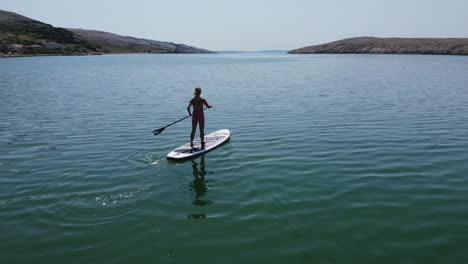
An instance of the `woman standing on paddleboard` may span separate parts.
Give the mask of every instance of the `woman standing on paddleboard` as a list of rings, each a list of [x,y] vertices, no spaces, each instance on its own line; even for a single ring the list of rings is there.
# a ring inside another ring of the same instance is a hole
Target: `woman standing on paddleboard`
[[[205,99],[200,97],[201,93],[201,88],[196,86],[194,93],[194,97],[190,100],[188,105],[187,110],[190,116],[192,116],[192,129],[190,137],[190,144],[193,149],[193,142],[195,135],[197,124],[199,124],[200,131],[201,147],[203,149],[205,144],[204,139],[204,126],[205,122],[203,108],[204,105],[210,108],[214,106],[208,104],[208,103]],[[193,114],[191,111],[191,106],[193,106]]]

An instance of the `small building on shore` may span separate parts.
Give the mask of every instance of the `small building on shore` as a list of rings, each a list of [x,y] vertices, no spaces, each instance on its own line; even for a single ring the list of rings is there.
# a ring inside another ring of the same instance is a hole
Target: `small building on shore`
[[[24,46],[23,45],[15,44],[10,44],[12,45],[8,45],[7,47],[9,50],[17,52],[21,50],[21,48],[22,50]]]
[[[65,48],[65,46],[59,43],[54,42],[50,42],[44,41],[39,44],[43,45],[46,49],[55,50],[64,50]]]
[[[40,49],[44,47],[40,45],[34,44],[35,45],[30,45],[26,47],[29,49]]]

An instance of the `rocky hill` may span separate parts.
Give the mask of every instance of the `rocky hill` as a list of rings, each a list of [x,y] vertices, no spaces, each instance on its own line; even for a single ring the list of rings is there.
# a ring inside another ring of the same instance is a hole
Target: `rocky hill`
[[[288,53],[293,54],[329,53],[347,53],[364,54],[368,53],[373,54],[424,54],[447,55],[468,55],[468,38],[387,38],[365,37],[360,37],[356,38],[350,38],[319,45],[305,47],[289,51]]]
[[[20,22],[29,21],[33,21],[32,19],[25,17],[15,13],[2,10],[0,10],[0,24],[15,24]]]
[[[0,53],[13,53],[13,55],[55,54],[83,54],[99,52],[99,47],[86,39],[75,36],[73,32],[34,20],[10,13],[6,13],[0,10]]]
[[[67,55],[76,54],[97,54],[116,53],[211,53],[210,51],[182,44],[135,38],[122,36],[111,33],[91,30],[75,29],[68,29],[57,27],[11,12],[0,10],[0,54],[24,55],[55,54]]]
[[[123,36],[116,34],[102,31],[68,28],[68,30],[83,38],[90,40],[105,46],[111,51],[116,52],[138,52],[161,53],[214,53],[210,51],[182,44],[178,44],[153,40],[138,38],[127,36]]]

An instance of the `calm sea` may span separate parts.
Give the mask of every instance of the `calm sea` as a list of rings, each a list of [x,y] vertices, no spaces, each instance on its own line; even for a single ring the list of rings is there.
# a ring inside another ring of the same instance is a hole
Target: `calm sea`
[[[128,55],[15,58],[0,59],[0,263],[333,263],[468,263],[468,56],[360,55],[214,54],[210,55]],[[190,121],[184,120],[155,137],[150,132],[187,115],[186,108],[196,86],[202,86],[202,95],[215,107],[206,111],[206,133],[227,127],[233,134],[230,142],[199,158],[180,163],[166,161],[166,153],[189,141]]]

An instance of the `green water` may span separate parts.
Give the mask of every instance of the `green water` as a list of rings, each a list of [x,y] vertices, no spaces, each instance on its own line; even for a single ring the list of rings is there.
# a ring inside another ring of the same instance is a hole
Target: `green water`
[[[425,263],[468,263],[468,57],[450,56],[368,55],[332,55],[216,54],[212,55],[122,55],[75,57],[13,58],[0,59],[0,263]],[[184,116],[195,86],[202,86],[204,97],[215,107],[205,111],[207,133],[224,128],[229,128],[233,134],[229,143],[196,159],[181,163],[166,161],[166,153],[189,141],[190,120],[182,121],[155,137],[150,132]]]

